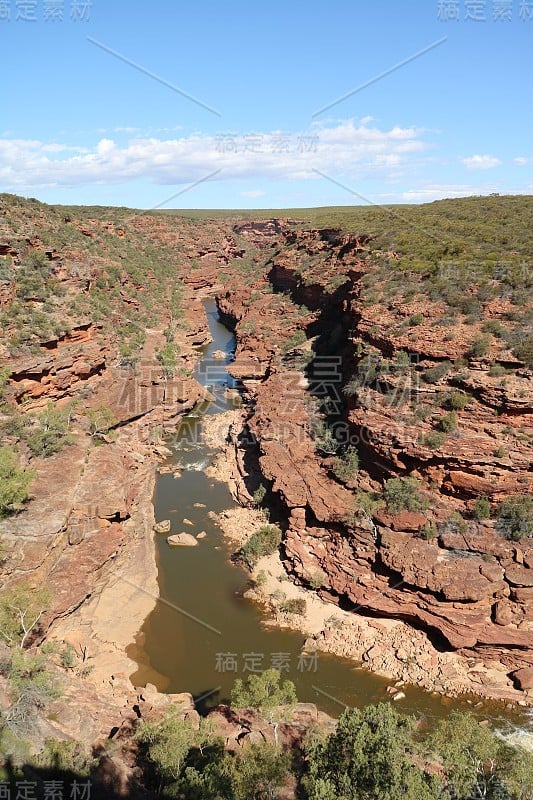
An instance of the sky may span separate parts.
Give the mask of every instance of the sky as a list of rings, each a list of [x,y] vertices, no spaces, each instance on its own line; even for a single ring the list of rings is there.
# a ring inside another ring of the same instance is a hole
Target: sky
[[[99,0],[0,0],[2,79],[0,83],[0,190],[52,203],[126,206],[140,208],[277,208],[422,202],[478,194],[533,194],[532,82],[533,0],[408,0],[330,0],[325,4],[291,0],[204,2]]]

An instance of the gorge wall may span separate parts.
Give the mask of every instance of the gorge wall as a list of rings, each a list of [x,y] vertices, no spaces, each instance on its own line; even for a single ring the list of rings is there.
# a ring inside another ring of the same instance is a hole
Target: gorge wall
[[[472,343],[490,320],[504,320],[505,301],[488,302],[479,321],[473,323],[460,317],[442,326],[446,304],[430,300],[421,285],[408,302],[393,296],[387,306],[369,301],[369,280],[386,280],[368,260],[367,240],[330,230],[298,231],[288,228],[271,232],[276,241],[261,280],[226,290],[217,297],[222,318],[235,329],[238,345],[231,372],[243,381],[250,405],[241,444],[261,471],[246,475],[252,493],[261,481],[269,490],[269,502],[280,509],[287,525],[283,543],[286,566],[296,580],[353,612],[400,619],[427,633],[437,650],[453,650],[466,658],[474,684],[496,696],[504,696],[512,685],[528,690],[533,676],[532,629],[533,555],[530,521],[523,523],[519,542],[508,538],[494,515],[500,501],[512,495],[526,499],[531,487],[529,467],[531,373],[500,339],[493,338],[483,355],[473,351]],[[347,475],[324,434],[325,419],[341,441],[358,448],[360,469]],[[387,481],[398,476],[417,479],[416,495],[399,504],[387,503]],[[239,230],[259,245],[265,240],[265,228],[251,223]],[[492,518],[476,513],[481,497],[489,503]],[[489,675],[495,663],[503,665],[507,674]]]

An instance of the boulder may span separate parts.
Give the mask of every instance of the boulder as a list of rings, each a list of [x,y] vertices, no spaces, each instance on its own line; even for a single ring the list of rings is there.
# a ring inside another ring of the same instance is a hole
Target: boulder
[[[164,520],[155,524],[154,531],[159,534],[164,534],[169,532],[171,528],[171,524],[170,520]]]
[[[533,667],[528,667],[519,669],[512,673],[511,677],[512,677],[519,689],[525,691],[533,689]]]
[[[183,532],[176,535],[169,536],[167,539],[167,543],[171,546],[193,547],[198,546],[198,542],[196,538],[190,534]]]

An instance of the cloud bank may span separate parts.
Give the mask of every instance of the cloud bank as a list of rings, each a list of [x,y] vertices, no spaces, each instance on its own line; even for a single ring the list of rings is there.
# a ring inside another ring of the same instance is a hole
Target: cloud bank
[[[384,178],[403,173],[428,147],[420,129],[396,127],[382,131],[366,118],[357,124],[352,119],[329,125],[316,125],[301,133],[289,134],[278,132],[240,134],[229,132],[212,135],[197,134],[175,138],[134,137],[121,144],[114,138],[102,138],[91,148],[26,139],[0,138],[0,182],[6,190],[57,187],[68,188],[102,184],[107,185],[143,179],[159,185],[177,185],[195,182],[220,169],[215,179],[274,179],[297,180],[317,178],[316,170],[326,173],[332,172],[356,178],[376,176]]]

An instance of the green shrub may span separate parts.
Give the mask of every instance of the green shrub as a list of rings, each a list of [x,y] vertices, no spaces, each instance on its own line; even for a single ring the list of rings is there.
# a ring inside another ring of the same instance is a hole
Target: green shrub
[[[414,739],[415,718],[400,715],[390,704],[382,703],[375,706],[366,706],[362,709],[346,709],[339,719],[335,731],[325,736],[312,738],[307,746],[309,767],[306,779],[309,800],[381,800],[436,800],[439,796],[438,779],[424,772],[419,765],[421,759],[415,757],[416,747]]]
[[[281,530],[276,525],[264,525],[252,534],[248,540],[238,553],[238,557],[252,570],[262,556],[273,554],[278,548],[281,542],[282,536]]]
[[[58,452],[65,446],[72,443],[72,438],[68,433],[70,425],[71,407],[67,409],[60,409],[54,408],[53,404],[49,403],[45,411],[36,417],[32,426],[24,432],[23,436],[33,456],[39,456],[48,457]]]
[[[533,335],[527,336],[520,342],[513,347],[513,353],[519,360],[524,362],[529,369],[533,369]]]
[[[266,670],[260,674],[250,674],[245,681],[237,679],[231,692],[231,704],[233,708],[254,708],[264,712],[286,705],[290,705],[297,702],[295,686],[292,681],[281,682],[281,673],[274,668]]]
[[[298,329],[284,342],[283,346],[282,351],[286,354],[293,350],[297,349],[301,347],[307,342],[307,338],[305,333],[302,329]]]
[[[486,333],[490,333],[498,338],[502,338],[506,332],[504,328],[499,321],[495,320],[487,320],[484,324],[482,330]]]
[[[436,432],[434,431],[427,434],[422,438],[421,443],[425,446],[432,450],[436,450],[440,449],[446,440],[445,434],[441,432]]]
[[[327,577],[325,573],[320,569],[316,569],[309,577],[309,583],[312,589],[318,590],[323,586],[325,581]]]
[[[90,409],[86,411],[86,416],[89,421],[89,425],[90,435],[93,437],[103,437],[113,426],[117,424],[117,421],[111,409],[105,405],[101,405],[95,409]]]
[[[171,342],[167,342],[156,354],[157,359],[163,368],[164,376],[168,379],[172,377],[177,367],[177,356],[179,349],[177,345]]]
[[[304,616],[306,611],[306,600],[303,598],[290,598],[281,602],[279,607],[282,612],[294,614]]]
[[[497,514],[498,518],[498,528],[506,538],[515,541],[520,541],[528,537],[533,536],[533,497],[530,495],[516,495],[505,499],[500,503]]]
[[[163,719],[156,722],[143,721],[136,733],[136,738],[144,747],[157,775],[163,783],[170,784],[178,780],[183,769],[189,752],[197,742],[198,737],[196,732],[189,721],[181,718],[175,707],[171,706]]]
[[[267,492],[266,488],[264,484],[260,484],[260,485],[255,491],[252,497],[252,502],[255,507],[260,507],[264,500]]]
[[[450,393],[447,399],[448,405],[454,410],[463,410],[467,406],[471,399],[470,395],[460,391],[455,390]]]
[[[28,496],[29,487],[34,477],[34,473],[29,470],[24,470],[18,467],[16,455],[11,449],[3,445],[0,449],[0,518],[11,512],[25,502]]]
[[[490,350],[491,342],[491,335],[486,335],[484,336],[479,336],[472,340],[468,353],[471,358],[479,358],[487,355]]]
[[[428,508],[428,501],[419,494],[420,485],[419,481],[413,478],[393,478],[386,481],[384,487],[384,496],[388,511],[392,513],[397,513],[404,510],[415,511],[420,511]]]
[[[438,796],[448,798],[486,798],[492,800],[527,800],[533,791],[533,760],[530,753],[518,746],[512,748],[489,728],[481,726],[476,718],[463,712],[453,711],[447,716],[438,722],[436,730],[429,738],[426,746],[427,750],[437,756],[444,769],[445,793]]]
[[[453,411],[448,413],[439,419],[438,425],[439,430],[445,433],[449,433],[453,431],[457,426],[457,414]]]
[[[418,313],[409,317],[408,323],[410,327],[413,327],[421,325],[424,321],[424,316],[422,313]]]
[[[50,590],[46,587],[33,588],[26,584],[22,584],[0,596],[0,638],[10,647],[24,648],[28,638],[36,628],[44,612],[49,608],[51,601]]]
[[[420,531],[420,535],[424,540],[428,541],[432,540],[437,537],[438,533],[437,528],[433,524],[428,521],[423,526]]]
[[[425,382],[432,384],[434,384],[442,380],[452,369],[452,365],[450,361],[444,361],[437,364],[433,367],[427,369],[422,373],[422,377]]]
[[[510,374],[510,371],[501,365],[495,364],[490,366],[489,373],[489,377],[502,377]]]
[[[80,742],[69,740],[62,740],[49,738],[45,740],[44,749],[40,752],[36,758],[36,765],[43,768],[64,772],[72,772],[79,776],[86,776],[90,774],[92,768],[96,765],[97,761],[88,754],[84,745]]]
[[[355,494],[354,503],[354,520],[349,519],[347,524],[351,524],[355,522],[358,515],[361,514],[371,517],[383,504],[383,498],[378,493],[374,492],[357,491]]]
[[[335,474],[341,481],[346,482],[353,480],[359,468],[359,455],[355,446],[349,446],[340,457],[335,458],[333,466],[333,470]]]
[[[476,500],[473,507],[472,512],[473,515],[476,520],[481,520],[490,518],[491,510],[491,506],[489,501],[486,496],[479,496]]]
[[[454,511],[445,524],[446,528],[452,532],[464,534],[468,529],[468,525],[462,516],[458,511]]]

